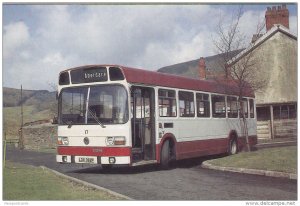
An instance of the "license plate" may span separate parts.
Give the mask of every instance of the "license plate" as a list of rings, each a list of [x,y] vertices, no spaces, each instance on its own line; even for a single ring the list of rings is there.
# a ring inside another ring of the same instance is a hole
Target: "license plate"
[[[83,163],[96,164],[97,162],[97,161],[96,157],[79,157],[81,156],[75,158],[75,162],[79,163]]]

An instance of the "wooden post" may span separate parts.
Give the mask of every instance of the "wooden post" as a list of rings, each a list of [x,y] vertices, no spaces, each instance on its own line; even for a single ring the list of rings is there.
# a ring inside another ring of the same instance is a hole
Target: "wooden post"
[[[23,130],[23,105],[22,90],[22,84],[21,87],[21,102],[20,100],[21,104],[21,127],[19,131],[19,149],[22,149],[20,150],[24,149],[24,145]]]
[[[271,133],[271,139],[274,139],[275,138],[274,129],[274,120],[273,109],[273,105],[270,105],[270,125],[271,129],[270,127]]]
[[[4,146],[3,150],[4,148],[3,155],[3,166],[5,169],[6,157],[6,146],[7,148],[6,141],[6,132],[5,130],[4,137]]]

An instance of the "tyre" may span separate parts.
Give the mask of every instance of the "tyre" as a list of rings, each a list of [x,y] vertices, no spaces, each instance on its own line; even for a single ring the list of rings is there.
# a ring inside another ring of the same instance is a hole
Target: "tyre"
[[[161,164],[160,162],[161,169],[168,170],[166,169],[170,169],[175,161],[175,158],[173,149],[172,145],[171,145],[169,140],[168,140],[164,142],[161,152]]]
[[[235,138],[233,138],[230,140],[228,152],[229,155],[233,155],[238,153],[238,148],[237,139]]]

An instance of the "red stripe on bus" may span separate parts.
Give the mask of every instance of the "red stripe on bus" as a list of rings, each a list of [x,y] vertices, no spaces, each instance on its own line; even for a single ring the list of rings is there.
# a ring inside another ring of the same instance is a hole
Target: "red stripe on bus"
[[[57,149],[58,154],[61,155],[67,155],[86,156],[131,156],[131,148],[129,147],[89,147],[71,146],[58,146]]]
[[[205,156],[215,154],[219,154],[224,153],[227,151],[228,145],[228,138],[222,138],[218,139],[215,139],[203,140],[184,142],[178,142],[176,146],[176,155],[178,160],[181,159],[197,157],[201,156]]]
[[[176,154],[176,158],[177,160],[190,158],[197,157],[206,156],[210,155],[226,153],[228,151],[229,143],[229,138],[218,138],[220,139],[199,140],[195,141],[177,142],[175,144]],[[167,138],[160,142],[160,144],[156,145],[156,157],[158,162],[160,162],[161,149],[164,142]],[[238,143],[239,151],[243,150],[246,146],[246,141],[245,137],[239,137],[238,139]],[[257,136],[249,136],[249,143],[251,147],[252,147],[257,144]]]

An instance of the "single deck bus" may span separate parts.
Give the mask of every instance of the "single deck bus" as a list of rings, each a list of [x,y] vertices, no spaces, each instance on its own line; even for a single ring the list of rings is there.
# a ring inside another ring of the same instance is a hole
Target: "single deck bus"
[[[63,71],[59,74],[58,91],[59,110],[58,123],[58,143],[56,161],[62,163],[78,163],[101,164],[104,168],[113,165],[126,165],[133,166],[157,163],[166,168],[175,160],[197,157],[222,153],[235,154],[245,146],[245,138],[240,116],[243,112],[247,122],[248,139],[251,146],[257,144],[255,103],[253,91],[249,90],[243,95],[242,103],[243,107],[238,103],[238,90],[233,85],[212,81],[195,79],[156,72],[113,65],[90,65],[70,69]],[[239,108],[244,108],[242,112]]]

